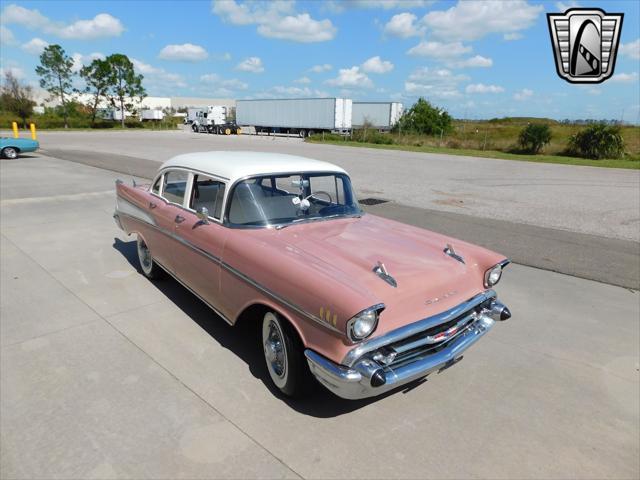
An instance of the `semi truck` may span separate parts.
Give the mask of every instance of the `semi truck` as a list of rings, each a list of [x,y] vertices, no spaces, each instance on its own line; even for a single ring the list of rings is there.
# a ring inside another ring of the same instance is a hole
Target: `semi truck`
[[[280,133],[295,134],[303,138],[321,132],[328,132],[346,134],[351,131],[352,108],[352,100],[344,98],[310,98],[308,99],[271,99],[237,100],[236,105],[236,122],[246,132],[274,134]]]
[[[197,133],[230,134],[240,134],[240,129],[232,119],[230,108],[225,106],[215,105],[217,106],[209,106],[196,113],[196,116],[192,123],[192,130]]]
[[[204,111],[205,109],[201,107],[193,108],[195,107],[191,107],[187,109],[187,114],[185,118],[185,124],[192,124],[196,119],[198,112]]]
[[[381,130],[390,130],[397,123],[403,112],[403,104],[398,102],[353,102],[353,110],[352,123],[354,128],[362,127],[367,124],[374,128]]]

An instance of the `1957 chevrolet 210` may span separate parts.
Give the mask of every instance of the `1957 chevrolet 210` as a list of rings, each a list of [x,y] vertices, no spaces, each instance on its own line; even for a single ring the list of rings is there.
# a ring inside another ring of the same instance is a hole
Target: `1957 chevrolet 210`
[[[270,379],[285,395],[299,395],[311,373],[323,385],[341,398],[356,399],[375,396],[449,366],[498,322],[512,316],[506,306],[499,302],[493,289],[509,260],[487,249],[361,211],[347,173],[334,164],[287,155],[246,152],[205,152],[180,155],[164,163],[149,186],[128,186],[118,180],[115,221],[127,233],[137,235],[137,247],[142,273],[152,279],[167,271],[230,324],[249,318],[256,321]]]

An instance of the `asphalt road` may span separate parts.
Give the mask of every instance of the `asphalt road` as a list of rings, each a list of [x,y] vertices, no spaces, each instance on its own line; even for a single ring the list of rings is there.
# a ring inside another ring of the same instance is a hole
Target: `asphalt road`
[[[360,196],[381,197],[406,206],[492,219],[619,239],[640,241],[640,171],[511,161],[447,155],[345,147],[305,143],[295,138],[256,136],[221,136],[178,131],[72,132],[43,132],[39,134],[43,150],[58,153],[73,150],[82,152],[124,155],[161,162],[179,153],[216,150],[246,150],[288,153],[326,160],[344,167],[352,176]]]
[[[470,214],[407,206],[391,200],[387,203],[364,208],[369,212],[469,241],[503,253],[513,261],[517,263],[634,289],[640,289],[640,242],[574,232],[564,229],[543,227],[526,223],[479,217]],[[46,153],[58,158],[119,172],[125,177],[133,175],[147,179],[153,178],[158,169],[159,161],[116,154],[66,149],[58,150],[49,148]],[[366,189],[358,192],[360,199],[367,197]],[[356,177],[356,183],[361,183],[360,179]]]
[[[502,300],[509,305],[515,317],[495,328],[453,367],[405,391],[364,402],[345,402],[319,388],[307,401],[289,402],[269,389],[259,353],[248,329],[231,329],[173,280],[150,282],[138,273],[134,241],[121,233],[112,221],[114,172],[42,156],[0,163],[0,477],[10,478],[358,478],[639,478],[640,470],[639,292],[520,265],[510,265],[497,289]]]

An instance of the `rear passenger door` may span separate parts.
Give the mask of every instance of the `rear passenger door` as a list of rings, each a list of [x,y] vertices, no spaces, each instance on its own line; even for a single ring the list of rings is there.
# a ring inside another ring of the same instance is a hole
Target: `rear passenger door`
[[[158,201],[150,203],[150,210],[156,221],[158,227],[163,234],[163,238],[152,252],[162,265],[171,272],[175,272],[175,265],[180,244],[176,238],[176,227],[186,220],[184,206],[190,175],[188,171],[179,169],[170,169],[165,172],[162,178],[162,182]]]
[[[183,281],[204,300],[216,309],[220,309],[220,263],[226,237],[227,229],[221,223],[223,201],[226,188],[226,183],[221,179],[193,172],[193,177],[189,194],[189,200],[186,204],[185,221],[176,226],[176,234],[192,248],[176,261],[176,272]],[[203,206],[208,212],[208,219],[206,224],[195,215]]]

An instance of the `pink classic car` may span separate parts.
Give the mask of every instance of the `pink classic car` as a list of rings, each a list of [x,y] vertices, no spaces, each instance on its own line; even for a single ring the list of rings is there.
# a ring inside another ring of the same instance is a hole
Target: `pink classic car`
[[[512,316],[493,289],[508,262],[503,256],[462,241],[363,212],[358,205],[348,174],[335,164],[294,156],[251,152],[206,152],[180,155],[164,163],[149,186],[128,186],[118,180],[115,221],[127,233],[136,235],[141,271],[151,279],[168,272],[230,324],[249,319],[255,322],[270,378],[285,395],[299,396],[312,375],[331,392],[348,400],[375,396],[449,367],[496,323]]]

